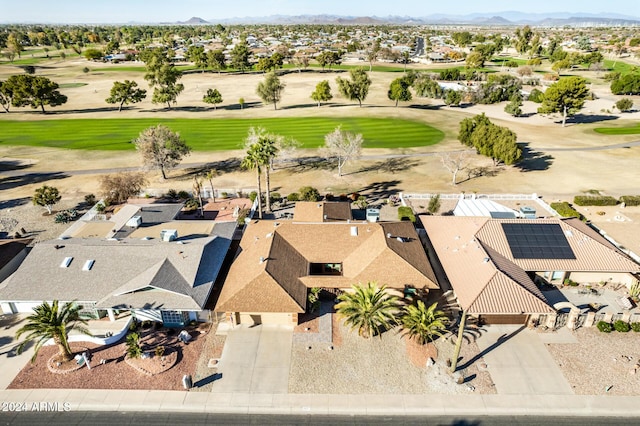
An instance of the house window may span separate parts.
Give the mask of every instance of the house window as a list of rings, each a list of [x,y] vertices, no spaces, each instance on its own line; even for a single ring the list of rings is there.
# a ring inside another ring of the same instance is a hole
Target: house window
[[[310,275],[319,275],[338,276],[342,276],[342,263],[310,263]]]
[[[189,318],[189,313],[187,312],[168,310],[162,310],[161,313],[163,322],[165,326],[178,325],[183,325],[188,322]]]

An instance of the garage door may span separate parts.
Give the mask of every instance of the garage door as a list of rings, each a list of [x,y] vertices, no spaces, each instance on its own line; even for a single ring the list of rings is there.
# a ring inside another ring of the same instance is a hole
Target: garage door
[[[240,324],[251,325],[267,324],[290,325],[292,324],[292,314],[288,313],[240,313]]]
[[[482,324],[526,324],[529,315],[523,315],[517,314],[519,315],[481,315],[480,317]]]

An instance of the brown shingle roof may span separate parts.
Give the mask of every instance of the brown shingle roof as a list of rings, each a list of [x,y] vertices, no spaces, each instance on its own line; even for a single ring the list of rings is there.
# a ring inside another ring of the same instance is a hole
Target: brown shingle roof
[[[297,222],[313,222],[311,223],[325,222],[346,221],[352,219],[351,207],[349,202],[331,202],[327,201],[309,202],[300,201],[302,202],[297,202],[294,208],[294,220]]]
[[[241,252],[232,265],[220,296],[216,310],[230,312],[303,312],[306,303],[307,287],[347,288],[357,282],[375,281],[393,288],[403,288],[408,284],[417,288],[438,289],[437,284],[424,250],[411,223],[386,224],[372,223],[309,223],[261,221],[254,221],[248,227],[240,244]],[[309,263],[341,263],[343,276],[323,276],[309,275]],[[273,295],[273,282],[277,284],[289,298],[283,297],[280,293]],[[277,303],[281,303],[280,310],[272,310]],[[253,292],[244,291],[248,286],[252,286]],[[393,233],[393,238],[386,238],[389,232]],[[397,241],[398,236],[402,237],[404,242]],[[297,306],[297,310],[292,309],[293,303]],[[271,310],[264,310],[267,305]]]

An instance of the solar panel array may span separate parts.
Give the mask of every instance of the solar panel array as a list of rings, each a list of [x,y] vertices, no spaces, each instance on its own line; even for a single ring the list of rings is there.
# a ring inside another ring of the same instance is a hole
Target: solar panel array
[[[562,229],[559,224],[531,223],[502,223],[502,227],[506,237],[514,259],[574,259],[576,258]]]

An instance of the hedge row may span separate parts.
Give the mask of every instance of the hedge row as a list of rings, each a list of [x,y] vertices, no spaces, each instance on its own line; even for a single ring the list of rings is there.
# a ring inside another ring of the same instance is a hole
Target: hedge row
[[[640,204],[640,196],[632,196],[626,195],[620,197],[620,202],[625,203],[626,206],[639,206]]]
[[[574,196],[574,204],[581,206],[614,206],[618,204],[618,200],[616,198],[609,196],[582,195]]]
[[[579,212],[572,208],[570,204],[566,202],[555,202],[550,204],[551,208],[555,210],[560,216],[565,217],[573,217],[580,218],[582,221],[582,216]]]

